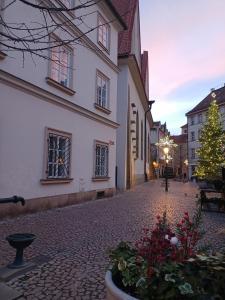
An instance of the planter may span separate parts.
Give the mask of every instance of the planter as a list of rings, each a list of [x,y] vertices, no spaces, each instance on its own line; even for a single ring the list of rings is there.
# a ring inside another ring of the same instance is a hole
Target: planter
[[[107,296],[106,297],[107,300],[138,300],[138,299],[131,296],[127,294],[117,287],[114,283],[112,279],[112,275],[111,271],[107,271],[106,273],[105,280]]]

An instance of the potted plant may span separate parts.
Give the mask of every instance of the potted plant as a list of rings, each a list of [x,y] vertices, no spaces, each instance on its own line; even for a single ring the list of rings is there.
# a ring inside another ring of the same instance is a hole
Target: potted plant
[[[165,212],[162,217],[157,216],[157,222],[154,229],[150,231],[147,227],[143,229],[143,234],[139,240],[133,245],[122,241],[115,250],[110,251],[111,267],[106,276],[107,300],[162,299],[169,299],[173,300],[184,299],[224,299],[225,295],[225,255],[221,254],[208,255],[196,250],[196,247],[203,234],[200,228],[201,213],[199,208],[191,221],[187,211],[181,221],[175,227],[175,231],[172,230],[167,221]]]

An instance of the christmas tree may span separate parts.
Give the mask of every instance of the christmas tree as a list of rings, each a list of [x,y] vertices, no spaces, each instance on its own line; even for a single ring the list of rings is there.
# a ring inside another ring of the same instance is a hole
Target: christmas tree
[[[216,100],[213,100],[210,105],[208,112],[208,117],[206,123],[203,125],[199,141],[201,145],[197,152],[199,158],[199,162],[196,169],[196,175],[200,178],[211,180],[216,179],[221,177],[221,169],[225,162],[225,134],[222,127],[221,118]]]

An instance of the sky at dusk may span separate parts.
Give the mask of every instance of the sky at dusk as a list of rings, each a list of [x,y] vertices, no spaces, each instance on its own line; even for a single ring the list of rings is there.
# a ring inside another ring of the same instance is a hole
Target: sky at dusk
[[[166,122],[171,134],[180,134],[180,127],[186,123],[185,113],[191,109],[205,97],[209,93],[211,88],[220,88],[225,82],[225,0],[140,0],[141,37],[142,43],[142,50],[149,50],[150,99],[157,100],[153,106],[152,111],[154,121]]]

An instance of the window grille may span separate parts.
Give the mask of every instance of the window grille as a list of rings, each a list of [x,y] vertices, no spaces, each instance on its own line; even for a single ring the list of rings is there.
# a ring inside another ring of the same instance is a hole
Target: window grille
[[[109,85],[109,79],[104,76],[103,74],[99,73],[97,73],[97,101],[96,101],[99,106],[106,108],[108,107],[108,103]]]
[[[195,132],[191,132],[191,141],[195,141]]]
[[[96,143],[95,154],[95,176],[98,177],[108,177],[108,157],[109,149],[108,145]]]
[[[70,174],[70,166],[71,144],[71,138],[69,137],[58,134],[53,133],[49,133],[48,136],[48,152],[47,173],[47,177],[50,178],[69,178]]]
[[[52,48],[51,53],[51,59],[50,76],[51,78],[66,87],[71,87],[72,77],[72,50],[69,48],[65,46],[58,46],[60,47]]]

